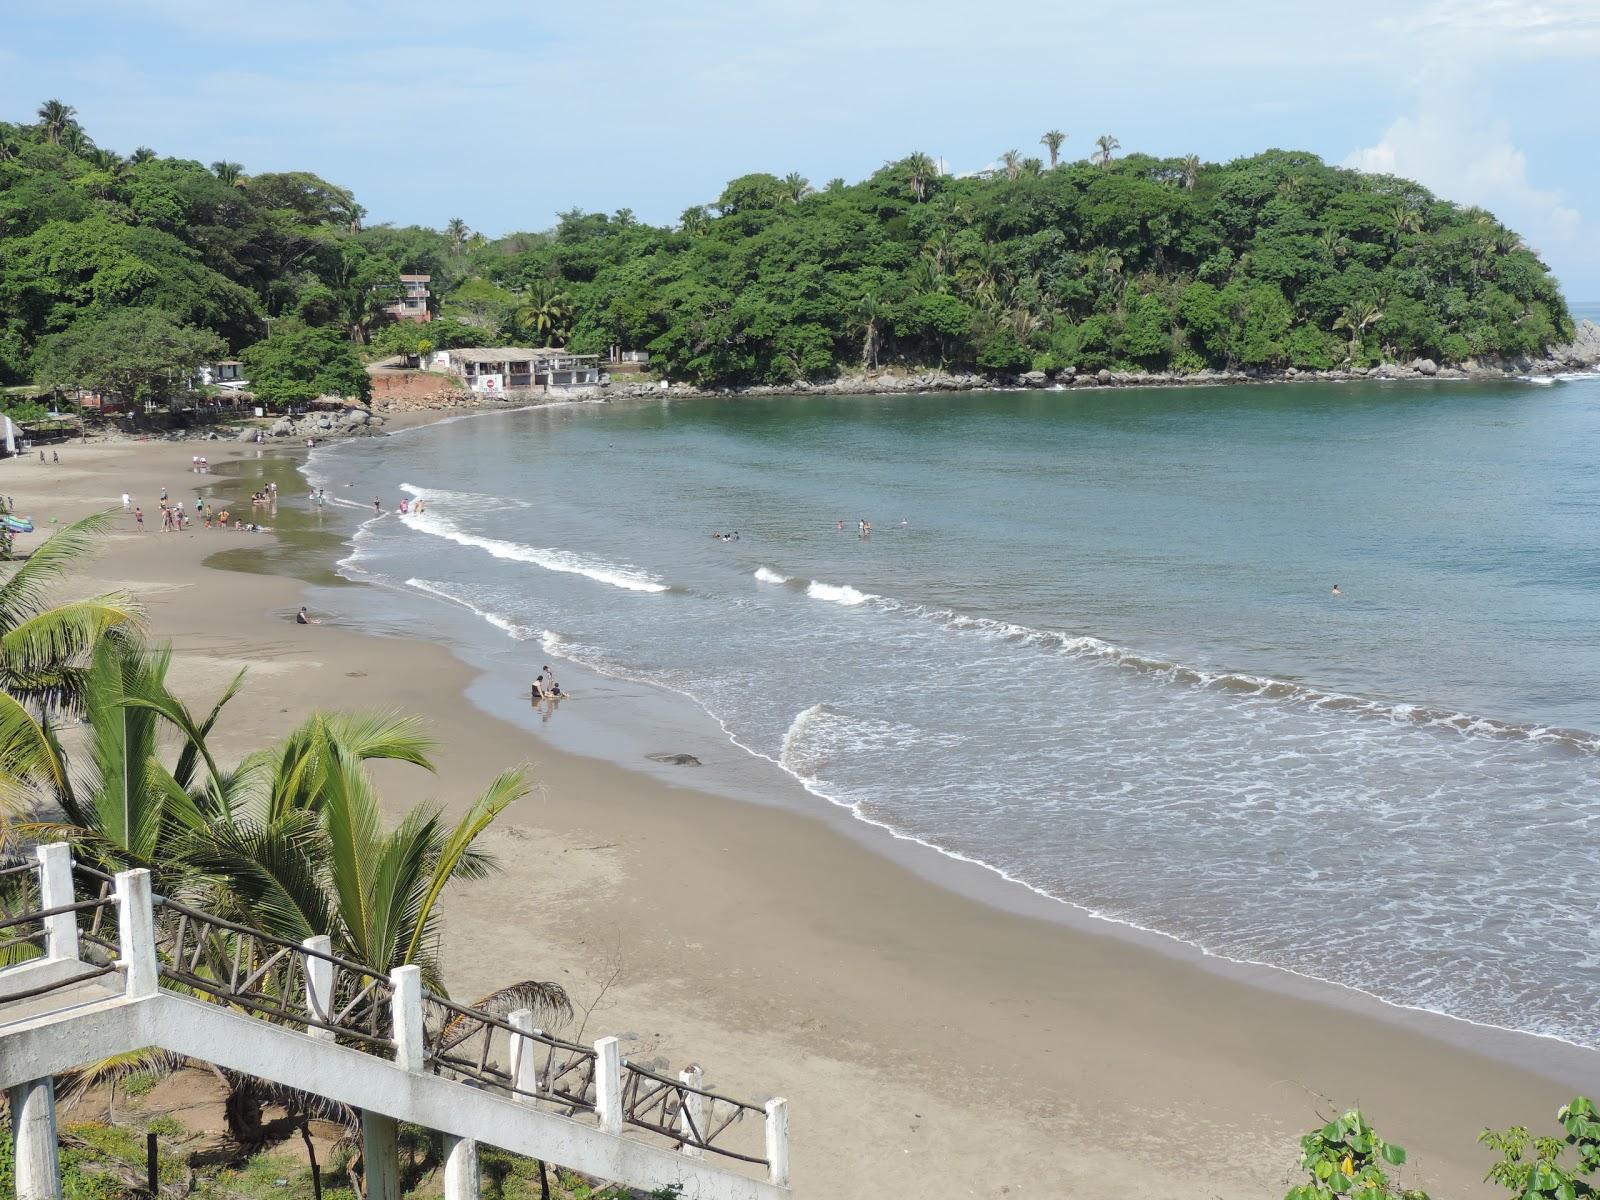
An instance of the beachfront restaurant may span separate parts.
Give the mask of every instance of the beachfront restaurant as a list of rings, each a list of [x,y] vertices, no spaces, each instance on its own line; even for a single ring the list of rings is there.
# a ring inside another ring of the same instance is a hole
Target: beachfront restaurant
[[[495,348],[460,348],[438,351],[432,356],[431,365],[457,375],[471,390],[486,394],[541,387],[547,390],[597,386],[600,380],[598,356],[570,354],[558,348],[538,348],[499,347]]]

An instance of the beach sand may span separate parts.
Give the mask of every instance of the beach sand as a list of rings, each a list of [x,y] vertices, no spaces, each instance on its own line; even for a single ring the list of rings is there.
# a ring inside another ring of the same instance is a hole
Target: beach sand
[[[157,489],[192,501],[191,455],[200,451],[238,478],[203,480],[219,498],[246,500],[259,470],[286,472],[294,453],[220,442],[68,445],[55,468],[23,458],[0,465],[0,486],[42,529],[133,495],[147,513],[142,537],[123,516],[77,586],[130,588],[145,603],[152,632],[175,647],[174,685],[193,707],[206,706],[241,666],[250,677],[212,742],[223,762],[285,731],[311,708],[397,707],[424,716],[440,742],[437,777],[383,767],[378,778],[393,809],[430,796],[457,811],[505,767],[527,762],[539,785],[487,838],[503,871],[450,894],[444,959],[458,999],[529,977],[561,981],[579,1006],[584,1039],[618,1033],[630,1057],[699,1063],[718,1089],[750,1099],[790,1098],[795,1190],[810,1197],[1122,1196],[1279,1197],[1294,1180],[1298,1135],[1340,1106],[1360,1104],[1382,1133],[1411,1151],[1404,1179],[1441,1197],[1495,1195],[1481,1180],[1490,1156],[1474,1142],[1481,1128],[1520,1122],[1551,1132],[1556,1106],[1600,1080],[1599,1055],[1394,1009],[1265,970],[1223,969],[1179,948],[1087,920],[1042,919],[1068,911],[986,878],[955,889],[930,881],[932,853],[840,831],[840,815],[741,802],[551,748],[537,735],[484,712],[463,697],[475,673],[440,645],[292,621],[305,584],[274,569],[329,575],[331,535],[291,555],[272,549],[272,536],[216,531],[157,533]],[[365,594],[352,606],[381,614],[384,593],[350,584]],[[304,488],[284,486],[284,508],[305,509]]]

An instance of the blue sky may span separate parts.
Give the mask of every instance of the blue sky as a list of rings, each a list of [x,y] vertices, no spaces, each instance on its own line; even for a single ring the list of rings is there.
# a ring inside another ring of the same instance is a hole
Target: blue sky
[[[1052,126],[1069,132],[1066,154],[1085,155],[1097,134],[1115,133],[1125,149],[1223,159],[1272,146],[1313,150],[1327,159],[1414,176],[1449,198],[1489,206],[1545,255],[1575,300],[1600,299],[1600,159],[1593,136],[1600,71],[1600,0],[1350,0],[1334,7],[1294,0],[1132,0],[1091,5],[1073,0],[841,0],[516,3],[511,0],[56,0],[9,7],[0,53],[0,118],[26,120],[45,97],[72,103],[96,141],[125,153],[140,144],[205,162],[232,158],[251,171],[309,169],[354,190],[373,220],[440,225],[454,215],[489,234],[548,227],[559,210],[631,208],[645,220],[670,221],[687,205],[714,199],[727,179],[753,169],[855,179],[914,149],[941,156],[953,171],[985,166],[1010,146],[1039,154],[1038,135]]]

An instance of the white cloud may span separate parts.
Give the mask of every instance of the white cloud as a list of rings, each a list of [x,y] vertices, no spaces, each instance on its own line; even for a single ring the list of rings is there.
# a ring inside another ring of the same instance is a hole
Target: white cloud
[[[1394,120],[1377,144],[1352,152],[1344,164],[1362,171],[1399,175],[1418,180],[1446,199],[1487,208],[1525,234],[1536,247],[1573,245],[1580,236],[1584,219],[1560,190],[1539,187],[1530,179],[1526,155],[1513,143],[1509,126],[1503,121],[1477,122],[1454,111],[1426,111]]]
[[[1418,13],[1391,21],[1391,27],[1407,35],[1395,40],[1398,62],[1412,94],[1411,111],[1392,120],[1376,143],[1351,152],[1345,166],[1417,179],[1445,199],[1488,209],[1527,239],[1565,278],[1590,282],[1600,273],[1600,241],[1571,196],[1548,183],[1547,173],[1528,159],[1490,89],[1494,67],[1512,58],[1538,62],[1600,55],[1600,5],[1594,0],[1437,0]]]
[[[1415,15],[1392,20],[1391,25],[1414,37],[1428,39],[1435,48],[1446,46],[1452,54],[1467,51],[1503,57],[1514,54],[1536,56],[1588,56],[1600,52],[1600,7],[1592,0],[1544,0],[1530,3],[1525,0],[1437,0]]]

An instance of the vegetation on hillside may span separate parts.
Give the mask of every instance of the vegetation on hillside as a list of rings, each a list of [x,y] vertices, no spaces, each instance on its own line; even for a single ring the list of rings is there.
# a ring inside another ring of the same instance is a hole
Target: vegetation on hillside
[[[631,214],[562,213],[554,229],[487,240],[456,218],[443,230],[363,226],[364,211],[348,191],[304,172],[248,175],[238,163],[177,161],[142,148],[126,158],[95,146],[67,106],[49,101],[32,124],[0,125],[0,381],[63,380],[99,323],[128,306],[163,314],[178,326],[211,331],[239,354],[274,331],[321,330],[334,334],[295,347],[333,356],[336,341],[412,355],[444,346],[512,341],[600,352],[611,346],[648,350],[666,375],[708,384],[782,382],[886,364],[974,368],[1002,375],[1032,369],[1329,368],[1427,356],[1442,362],[1536,354],[1572,333],[1562,294],[1535,252],[1485,211],[1457,206],[1406,180],[1329,167],[1312,154],[1277,150],[1223,164],[1126,154],[1111,134],[1094,139],[1089,160],[1061,160],[1067,134],[1051,129],[1039,139],[1050,162],[1007,150],[998,169],[956,179],[923,153],[896,160],[856,185],[837,179],[816,190],[801,175],[749,174],[729,182],[712,204],[689,207],[672,228],[645,225]],[[424,329],[389,323],[382,308],[398,296],[400,272],[429,273],[439,319]],[[322,378],[322,356],[302,384],[353,379],[347,357]]]

